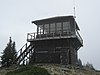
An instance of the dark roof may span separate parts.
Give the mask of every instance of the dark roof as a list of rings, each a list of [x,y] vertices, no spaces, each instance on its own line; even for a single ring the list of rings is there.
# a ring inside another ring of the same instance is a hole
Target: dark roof
[[[33,21],[31,22],[37,25],[39,25],[51,23],[61,22],[68,21],[71,19],[74,19],[74,20],[76,24],[77,29],[79,30],[79,28],[75,20],[73,16],[56,16],[58,17],[54,17],[43,19]]]
[[[51,23],[49,22],[61,21],[69,18],[73,18],[73,16],[56,16],[58,17],[53,17],[44,19],[32,21],[32,23],[36,24],[36,25],[47,22]]]

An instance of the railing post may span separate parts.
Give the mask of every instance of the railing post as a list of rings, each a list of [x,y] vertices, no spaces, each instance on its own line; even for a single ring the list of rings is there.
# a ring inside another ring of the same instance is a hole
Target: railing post
[[[47,39],[47,35],[46,33],[46,37]]]
[[[30,35],[31,37],[32,40],[32,35]]]
[[[35,38],[35,32],[34,34],[34,40]]]
[[[20,55],[22,52],[22,47],[20,50]]]
[[[25,65],[25,60],[23,60],[23,65]]]
[[[29,32],[27,35],[27,39],[28,41]]]
[[[53,39],[54,37],[54,32],[53,34]]]
[[[41,33],[39,36],[39,40],[41,37]]]
[[[60,33],[60,39],[61,37],[61,31]]]
[[[27,42],[26,44],[26,49],[27,47]]]

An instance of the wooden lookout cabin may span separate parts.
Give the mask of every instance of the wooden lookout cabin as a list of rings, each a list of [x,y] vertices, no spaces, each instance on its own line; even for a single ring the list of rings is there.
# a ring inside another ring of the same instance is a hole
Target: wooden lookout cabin
[[[49,18],[33,21],[31,22],[34,23],[37,27],[37,32],[33,33],[28,33],[27,36],[27,40],[30,44],[28,45],[27,43],[20,49],[19,54],[16,60],[16,61],[19,65],[22,61],[23,62],[27,61],[29,63],[27,64],[42,63],[47,63],[62,64],[66,65],[67,64],[73,64],[73,65],[77,63],[77,52],[80,48],[81,47],[83,46],[83,41],[78,31],[80,30],[73,16],[58,16],[60,17],[55,17]]]

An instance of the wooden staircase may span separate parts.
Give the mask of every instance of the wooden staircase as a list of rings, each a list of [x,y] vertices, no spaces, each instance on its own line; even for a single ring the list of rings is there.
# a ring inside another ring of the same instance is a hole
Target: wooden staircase
[[[26,43],[17,53],[17,57],[14,62],[15,63],[21,65],[19,64],[24,64],[25,65],[29,64],[29,61],[34,51],[34,45]]]

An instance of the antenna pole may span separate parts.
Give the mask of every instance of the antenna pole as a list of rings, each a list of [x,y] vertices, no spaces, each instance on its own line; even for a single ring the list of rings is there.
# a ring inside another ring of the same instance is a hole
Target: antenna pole
[[[75,8],[75,0],[73,0],[73,4],[74,14],[74,18],[76,18],[76,17],[75,14],[76,16],[75,11],[76,13]]]

